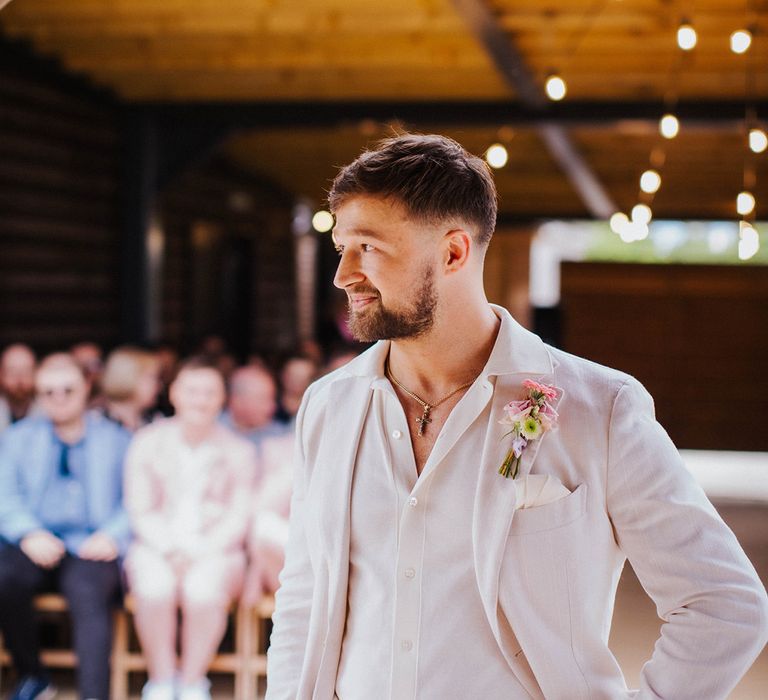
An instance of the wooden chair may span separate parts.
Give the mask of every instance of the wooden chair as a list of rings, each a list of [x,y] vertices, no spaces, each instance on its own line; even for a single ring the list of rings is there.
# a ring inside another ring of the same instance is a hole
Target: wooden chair
[[[233,608],[235,626],[234,647],[233,652],[219,652],[213,660],[209,670],[213,672],[233,674],[234,678],[234,700],[255,700],[259,679],[266,678],[266,650],[267,646],[266,627],[274,609],[274,598],[270,596],[261,600],[255,607],[237,606]],[[146,671],[146,663],[142,654],[130,649],[132,599],[127,595],[124,607],[116,610],[115,615],[111,661],[111,700],[127,700],[129,688],[129,673],[136,671]],[[41,649],[41,659],[44,665],[51,668],[75,669],[77,665],[77,657],[71,649]],[[67,605],[64,598],[57,594],[45,594],[35,597],[35,608],[42,613],[67,613]],[[10,655],[0,644],[0,669],[10,664]]]

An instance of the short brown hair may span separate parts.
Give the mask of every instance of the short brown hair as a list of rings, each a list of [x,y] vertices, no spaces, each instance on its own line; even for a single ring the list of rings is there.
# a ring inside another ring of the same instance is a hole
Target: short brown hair
[[[394,198],[403,204],[411,217],[419,221],[434,222],[456,218],[477,227],[476,242],[483,245],[488,243],[495,229],[497,210],[497,192],[490,170],[482,159],[469,153],[457,141],[441,135],[406,134],[382,140],[374,149],[363,152],[355,161],[341,169],[334,181],[328,199],[331,211],[335,211],[350,197],[362,194],[377,195]]]

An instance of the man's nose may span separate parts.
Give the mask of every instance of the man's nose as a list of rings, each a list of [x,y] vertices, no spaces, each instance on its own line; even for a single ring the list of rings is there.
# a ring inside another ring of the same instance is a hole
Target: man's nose
[[[338,288],[343,289],[350,285],[364,280],[366,278],[359,269],[357,262],[357,258],[352,251],[344,251],[341,255],[334,279],[334,285]]]

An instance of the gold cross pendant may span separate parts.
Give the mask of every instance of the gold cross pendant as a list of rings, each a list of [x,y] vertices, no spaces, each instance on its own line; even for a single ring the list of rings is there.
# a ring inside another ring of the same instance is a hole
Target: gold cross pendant
[[[421,418],[415,418],[416,422],[420,424],[419,425],[418,436],[422,436],[427,423],[431,423],[432,422],[429,416],[432,406],[428,405],[424,405],[424,412]]]

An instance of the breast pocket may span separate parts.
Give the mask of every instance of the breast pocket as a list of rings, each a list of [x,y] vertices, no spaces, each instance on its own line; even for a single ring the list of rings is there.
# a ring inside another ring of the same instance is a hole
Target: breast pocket
[[[587,501],[587,483],[582,483],[567,496],[543,505],[529,508],[519,509],[514,513],[510,529],[510,536],[518,536],[560,528],[570,524],[583,516],[586,511]]]

